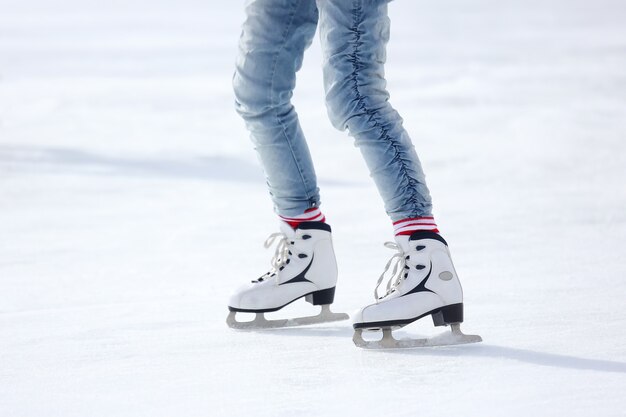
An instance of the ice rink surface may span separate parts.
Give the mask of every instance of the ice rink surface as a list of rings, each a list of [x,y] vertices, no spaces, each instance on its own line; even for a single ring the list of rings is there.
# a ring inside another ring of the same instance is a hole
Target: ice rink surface
[[[237,332],[225,326],[228,295],[235,287],[266,272],[271,254],[261,244],[277,228],[263,176],[241,120],[235,115],[230,84],[244,2],[198,1],[0,0],[0,414],[4,417],[269,416],[626,416],[626,69],[626,4],[623,0],[399,1],[391,3],[392,35],[386,68],[393,104],[403,116],[426,171],[440,228],[449,243],[465,292],[466,332],[482,334],[484,343],[472,346],[377,352],[356,349],[349,322],[263,332]],[[372,301],[374,285],[392,252],[382,246],[393,234],[377,193],[351,137],[330,127],[324,108],[319,41],[307,53],[294,99],[316,163],[325,213],[333,228],[340,273],[334,310],[351,312]],[[397,333],[402,337],[436,334],[428,318]],[[311,306],[299,301],[276,316],[314,312]]]

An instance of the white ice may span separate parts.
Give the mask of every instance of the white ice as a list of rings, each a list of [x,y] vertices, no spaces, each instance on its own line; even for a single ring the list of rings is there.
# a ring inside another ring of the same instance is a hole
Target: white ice
[[[277,228],[259,165],[241,120],[235,115],[230,83],[244,2],[185,0],[174,1],[0,0],[0,417],[247,416],[626,416],[626,3],[622,0],[398,1],[391,4],[392,31],[387,70],[392,102],[403,116],[425,167],[441,231],[448,241],[465,290],[466,313],[465,332],[481,334],[485,341],[480,345],[381,352],[357,350],[349,322],[261,332],[237,332],[225,327],[229,291],[266,271],[271,254],[262,248],[263,239]],[[393,231],[357,148],[347,134],[333,130],[326,118],[317,40],[307,53],[294,99],[316,163],[325,214],[332,225],[341,275],[333,310],[351,312],[372,300],[375,282],[392,252],[382,247]],[[427,318],[397,333],[399,338],[438,333]],[[281,316],[314,312],[302,301],[289,307]]]

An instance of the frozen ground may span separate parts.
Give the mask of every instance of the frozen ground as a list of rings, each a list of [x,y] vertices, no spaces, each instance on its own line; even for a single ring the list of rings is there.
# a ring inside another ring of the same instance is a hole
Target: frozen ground
[[[244,333],[229,330],[225,324],[227,296],[233,287],[262,273],[270,257],[260,244],[276,228],[261,174],[242,124],[232,109],[230,80],[243,2],[199,1],[0,0],[0,413],[3,417],[166,416],[453,416],[626,416],[626,167],[626,5],[622,0],[396,1],[390,6],[393,23],[388,72],[392,101],[404,116],[427,171],[441,229],[449,241],[466,293],[466,331],[481,333],[485,342],[475,346],[391,352],[365,352],[353,347],[348,323],[276,331]],[[373,286],[391,252],[382,246],[392,231],[359,154],[345,134],[334,131],[326,120],[321,83],[319,45],[315,43],[307,56],[295,100],[318,167],[326,215],[333,226],[341,271],[335,310],[351,312],[372,299]],[[431,325],[424,320],[403,333],[431,334]],[[290,307],[290,314],[301,313],[312,307],[303,303]]]

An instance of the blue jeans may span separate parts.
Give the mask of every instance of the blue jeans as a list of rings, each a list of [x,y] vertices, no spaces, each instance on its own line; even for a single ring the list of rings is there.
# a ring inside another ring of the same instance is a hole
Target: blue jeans
[[[313,163],[291,99],[297,72],[301,67],[304,51],[310,45],[319,21],[320,33],[324,59],[323,66],[327,110],[332,124],[340,130],[348,130],[363,155],[392,221],[431,215],[432,205],[422,168],[410,138],[402,125],[402,119],[390,104],[384,76],[385,48],[389,38],[390,22],[387,13],[387,0],[258,0],[247,2],[245,19],[239,45],[239,52],[233,81],[237,111],[244,118],[264,170],[277,214],[289,217],[300,215],[307,209],[319,206],[320,198]]]

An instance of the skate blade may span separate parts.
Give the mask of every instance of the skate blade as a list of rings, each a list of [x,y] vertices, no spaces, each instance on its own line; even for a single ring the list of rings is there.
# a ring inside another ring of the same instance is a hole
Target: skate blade
[[[451,324],[451,331],[431,338],[417,339],[408,339],[398,340],[393,337],[391,328],[382,328],[383,334],[382,340],[370,341],[364,340],[362,336],[363,329],[356,329],[353,338],[354,344],[358,347],[366,349],[401,349],[427,347],[448,346],[482,342],[482,338],[478,335],[467,335],[461,332],[459,324]]]
[[[347,320],[350,317],[345,313],[335,313],[331,311],[329,305],[322,305],[320,313],[314,316],[309,316],[296,318],[269,320],[265,318],[264,313],[256,313],[255,318],[251,321],[241,322],[236,320],[236,312],[231,311],[228,316],[226,321],[228,326],[234,329],[250,330],[259,329],[268,329],[290,327]]]

